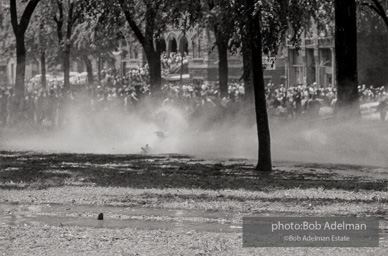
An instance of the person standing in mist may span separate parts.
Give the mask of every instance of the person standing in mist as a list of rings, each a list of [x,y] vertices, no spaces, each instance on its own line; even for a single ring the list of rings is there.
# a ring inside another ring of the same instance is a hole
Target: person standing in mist
[[[388,104],[388,99],[383,99],[385,100],[382,100],[379,104],[377,108],[376,113],[379,112],[380,114],[380,119],[381,121],[385,121],[386,116],[387,112]]]

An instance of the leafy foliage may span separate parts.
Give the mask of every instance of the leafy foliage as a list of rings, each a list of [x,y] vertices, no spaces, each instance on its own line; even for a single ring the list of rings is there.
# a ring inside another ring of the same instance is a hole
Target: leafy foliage
[[[358,23],[357,21],[358,30],[365,33],[371,33],[374,31],[383,31],[388,29],[388,0],[358,0]]]
[[[30,58],[33,60],[38,60],[42,52],[44,52],[50,61],[48,63],[54,64],[56,59],[56,55],[58,50],[57,43],[55,39],[56,36],[52,21],[50,20],[49,11],[49,0],[41,0],[41,2],[37,9],[32,18],[28,29],[26,32],[26,46],[28,54],[28,58]]]
[[[303,33],[308,34],[314,22],[317,26],[318,30],[328,32],[333,30],[334,14],[332,0],[262,0],[256,0],[252,15],[256,15],[260,16],[261,26],[263,53],[269,55],[276,55],[281,45],[283,45],[285,40],[289,40],[291,44],[298,48],[301,42],[300,39]],[[234,0],[232,6],[233,12],[237,14],[235,22],[232,26],[224,29],[235,31],[234,32],[230,46],[232,51],[236,52],[241,49],[244,35],[248,23],[245,15],[248,11],[243,0]]]

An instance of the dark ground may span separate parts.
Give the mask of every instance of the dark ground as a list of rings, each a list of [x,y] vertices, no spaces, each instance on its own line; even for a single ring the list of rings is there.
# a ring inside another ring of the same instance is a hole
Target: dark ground
[[[275,163],[274,171],[268,174],[255,172],[253,168],[255,163],[246,159],[204,160],[182,155],[105,155],[83,154],[60,154],[1,151],[0,156],[0,249],[7,255],[26,254],[51,255],[253,255],[385,255],[388,251],[387,233],[388,213],[388,168],[365,166],[279,162]],[[241,216],[343,216],[378,217],[381,221],[381,239],[379,248],[262,248],[258,249],[242,248],[241,235]],[[104,212],[104,221],[97,221],[97,214]]]

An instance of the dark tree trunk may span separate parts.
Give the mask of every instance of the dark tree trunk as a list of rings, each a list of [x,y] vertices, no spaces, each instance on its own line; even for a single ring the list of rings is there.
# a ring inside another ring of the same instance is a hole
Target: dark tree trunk
[[[71,46],[72,48],[71,42],[71,38],[74,19],[73,14],[74,2],[70,4],[68,17],[66,29],[66,41],[64,45],[64,88],[69,89],[71,89],[70,78],[70,62]]]
[[[216,42],[218,53],[219,62],[218,64],[219,82],[219,86],[221,97],[225,97],[228,96],[228,39],[225,39],[220,33],[217,28],[215,26],[214,30],[216,38]]]
[[[248,26],[249,30],[247,34],[249,38],[251,54],[251,61],[253,85],[254,89],[255,103],[256,114],[257,130],[259,144],[258,161],[256,169],[259,171],[272,171],[271,148],[270,131],[269,126],[267,110],[263,71],[262,60],[262,40],[259,13],[252,17],[254,6],[254,0],[247,0],[248,16]]]
[[[252,82],[251,61],[251,54],[249,46],[249,41],[246,41],[246,39],[243,39],[242,47],[243,67],[243,76],[242,78],[244,82],[245,93],[245,97],[244,101],[247,106],[253,105],[254,99],[254,91]]]
[[[161,85],[161,67],[160,56],[157,56],[156,53],[150,53],[146,55],[148,56],[151,55],[150,57],[147,57],[147,59],[149,66],[150,84],[153,91],[157,91],[160,89]]]
[[[153,44],[153,39],[149,40],[148,38],[148,42],[144,48],[149,68],[150,85],[152,90],[152,91],[157,92],[160,90],[161,86],[161,66],[160,55],[159,55],[157,50],[155,50]]]
[[[64,46],[65,48],[63,54],[63,62],[64,80],[64,88],[66,89],[70,89],[71,85],[70,87],[70,46],[66,45]]]
[[[359,117],[360,115],[358,87],[357,58],[357,37],[356,4],[355,0],[335,0],[335,52],[336,68],[337,90],[337,102],[335,108],[335,116],[340,119],[346,118]]]
[[[10,6],[11,22],[13,30],[16,40],[16,57],[17,61],[16,70],[15,93],[15,99],[14,106],[17,112],[16,117],[17,120],[20,120],[23,107],[25,84],[25,74],[26,60],[25,37],[25,32],[27,29],[32,15],[34,11],[40,0],[30,0],[27,4],[22,15],[21,14],[20,22],[18,21],[17,4],[17,0],[10,0]]]
[[[154,31],[156,27],[155,20],[155,16],[158,14],[148,5],[145,14],[145,25],[144,34],[140,27],[133,18],[131,13],[127,8],[124,0],[119,0],[119,3],[125,15],[127,21],[132,30],[142,46],[145,52],[149,68],[149,73],[151,90],[157,94],[160,90],[162,82],[161,79],[161,64],[159,51],[158,49],[160,46],[157,39],[156,42],[157,45],[154,49],[154,43],[155,35]]]
[[[101,83],[102,78],[101,75],[101,55],[99,55],[98,60],[98,81],[100,85]]]
[[[46,74],[46,54],[44,50],[42,50],[40,55],[41,69],[41,84],[43,89],[46,89],[47,85]]]
[[[93,71],[92,64],[90,60],[87,55],[82,55],[82,57],[81,57],[86,67],[88,80],[88,84],[90,85],[94,83]]]
[[[71,43],[72,28],[76,23],[79,13],[76,13],[75,8],[75,2],[68,1],[68,18],[67,16],[65,31],[63,29],[65,18],[65,4],[61,1],[57,1],[58,11],[58,17],[55,13],[54,20],[57,25],[57,32],[59,43],[62,47],[62,58],[63,58],[62,62],[64,74],[64,86],[67,90],[71,89],[70,80],[70,65]]]
[[[228,94],[228,44],[227,42],[219,41],[218,43],[217,41],[217,45],[219,60],[219,85],[221,96],[222,97],[226,97]]]
[[[16,55],[17,60],[16,67],[15,93],[15,108],[17,111],[16,119],[20,121],[20,115],[22,111],[23,107],[24,96],[25,86],[25,78],[26,58],[26,54],[25,43],[24,34],[22,35],[17,35],[16,42]]]

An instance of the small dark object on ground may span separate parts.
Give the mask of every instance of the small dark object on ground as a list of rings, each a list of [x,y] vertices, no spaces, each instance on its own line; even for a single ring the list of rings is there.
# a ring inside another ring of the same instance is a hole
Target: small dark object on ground
[[[103,214],[104,213],[101,213],[99,214],[97,219],[99,220],[103,220],[104,219]]]

